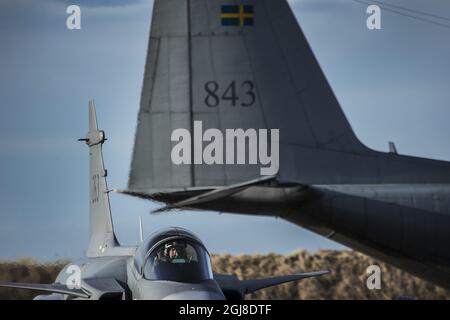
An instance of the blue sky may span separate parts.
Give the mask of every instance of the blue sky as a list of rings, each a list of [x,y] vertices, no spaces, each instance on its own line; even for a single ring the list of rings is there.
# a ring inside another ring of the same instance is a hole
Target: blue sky
[[[75,141],[87,132],[87,104],[90,97],[95,99],[101,128],[105,130],[109,139],[103,148],[111,188],[126,188],[136,122],[151,15],[151,0],[111,1],[3,0],[0,4],[0,164],[0,258],[34,257],[40,260],[81,256],[88,242],[88,162],[86,145]],[[369,31],[366,27],[366,6],[351,0],[297,0],[290,3],[325,73],[358,137],[367,145],[375,149],[387,151],[387,142],[394,140],[400,153],[446,160],[450,160],[450,107],[450,54],[449,29],[382,10],[382,31]],[[212,252],[250,253],[274,251],[284,253],[298,249],[343,248],[338,245],[279,219],[211,213],[186,213],[152,216],[148,214],[157,204],[112,193],[111,198],[114,220],[119,239],[125,244],[135,244],[138,238],[138,216],[143,215],[146,234],[159,228],[174,225],[187,227],[199,235]],[[450,12],[450,3],[436,0],[385,1],[434,14]],[[80,4],[82,11],[82,30],[68,31],[65,25],[67,4]]]

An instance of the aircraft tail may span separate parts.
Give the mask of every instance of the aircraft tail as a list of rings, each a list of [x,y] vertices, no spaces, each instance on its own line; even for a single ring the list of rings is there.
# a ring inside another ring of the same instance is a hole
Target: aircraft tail
[[[108,191],[106,179],[107,173],[104,167],[102,152],[102,145],[106,139],[104,132],[98,130],[96,114],[94,102],[91,100],[89,103],[89,131],[86,137],[79,141],[85,141],[89,148],[90,162],[90,241],[86,256],[91,257],[102,256],[107,255],[110,248],[120,246],[114,233]]]
[[[293,13],[286,0],[155,0],[134,149],[127,191],[147,195],[163,192],[171,192],[231,186],[261,178],[262,156],[270,147],[272,154],[279,145],[278,170],[268,175],[276,175],[278,181],[310,185],[318,184],[436,183],[450,181],[449,165],[443,162],[374,151],[363,145],[355,135],[340,106]],[[239,142],[227,140],[227,132],[242,128],[241,141],[249,141],[239,162]],[[179,128],[189,133],[188,141],[176,133]],[[278,145],[274,139],[275,130],[279,130]],[[265,150],[261,143],[262,138],[268,140]],[[252,151],[259,151],[259,156],[252,155]],[[174,155],[179,156],[177,161],[172,160]]]

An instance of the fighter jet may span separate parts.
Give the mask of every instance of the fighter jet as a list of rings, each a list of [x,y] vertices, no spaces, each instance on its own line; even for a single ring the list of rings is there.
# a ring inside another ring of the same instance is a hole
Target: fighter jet
[[[279,217],[376,258],[403,269],[443,287],[450,288],[450,163],[399,154],[393,143],[388,153],[370,150],[355,135],[286,0],[155,0],[130,176],[127,189],[118,191],[134,196],[160,201],[166,204],[159,211],[192,209]]]
[[[105,133],[98,130],[94,104],[92,100],[89,105],[89,131],[86,137],[80,140],[85,142],[89,148],[90,162],[90,242],[85,257],[71,262],[62,269],[53,284],[45,284],[0,282],[0,287],[26,289],[49,292],[49,295],[38,295],[35,300],[58,300],[79,299],[102,300],[123,300],[127,299],[142,300],[241,300],[248,294],[264,288],[326,274],[327,270],[255,280],[239,280],[236,276],[213,274],[209,253],[200,239],[189,231],[182,228],[172,227],[154,233],[135,247],[121,247],[114,233],[109,200],[109,192],[106,181],[107,172],[104,168],[102,152],[102,146],[106,139]]]

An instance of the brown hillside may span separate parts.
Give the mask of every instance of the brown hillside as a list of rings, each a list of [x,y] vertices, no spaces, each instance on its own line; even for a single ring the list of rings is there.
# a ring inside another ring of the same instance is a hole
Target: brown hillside
[[[307,279],[300,282],[287,284],[263,290],[249,298],[264,299],[395,299],[403,296],[414,297],[418,299],[450,299],[450,292],[414,277],[396,268],[378,262],[364,255],[351,251],[324,251],[310,253],[306,251],[299,251],[286,255],[271,254],[261,255],[244,255],[234,256],[223,254],[212,256],[214,272],[234,274],[242,279],[268,277],[325,269],[329,269],[332,273],[315,279]],[[0,281],[32,282],[51,283],[67,261],[59,261],[48,263],[39,263],[32,260],[0,261]],[[366,268],[373,264],[378,264],[382,271],[382,290],[367,290],[366,285]],[[0,288],[0,299],[30,299],[37,294],[31,291]]]

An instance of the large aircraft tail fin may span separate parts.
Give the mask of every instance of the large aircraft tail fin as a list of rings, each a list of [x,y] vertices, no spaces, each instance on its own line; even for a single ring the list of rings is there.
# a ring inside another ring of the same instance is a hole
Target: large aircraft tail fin
[[[79,141],[85,141],[89,148],[90,162],[90,241],[86,255],[90,257],[103,256],[108,254],[108,249],[114,247],[119,246],[118,242],[114,233],[106,178],[107,172],[104,167],[102,152],[102,145],[106,139],[104,132],[98,130],[94,101],[89,101],[89,131],[86,137]]]
[[[286,0],[155,0],[134,148],[128,186],[128,191],[145,194],[215,188],[233,185],[260,178],[268,156],[273,159],[274,170],[266,175],[276,175],[278,181],[306,184],[354,184],[447,182],[450,175],[447,164],[371,150],[358,140],[344,114],[307,40]],[[280,131],[277,145],[276,130]],[[274,153],[279,145],[279,156]]]
[[[210,141],[203,141],[201,146],[194,140],[190,164],[174,164],[171,158],[172,150],[177,141],[171,141],[171,134],[180,127],[191,131],[193,141],[195,134],[218,128],[225,140],[227,129],[279,130],[279,177],[283,180],[322,176],[324,162],[317,159],[329,160],[339,151],[350,155],[368,152],[355,136],[336,99],[286,0],[155,0],[153,16],[132,164],[129,181],[129,190],[148,192],[189,188],[227,186],[260,178],[261,162],[249,162],[249,148],[245,152],[246,164],[226,164],[226,146],[229,141],[223,141],[223,161],[217,157],[215,164],[208,164],[193,153],[208,145]],[[195,132],[200,122],[203,130]],[[255,146],[260,148],[261,140]]]

